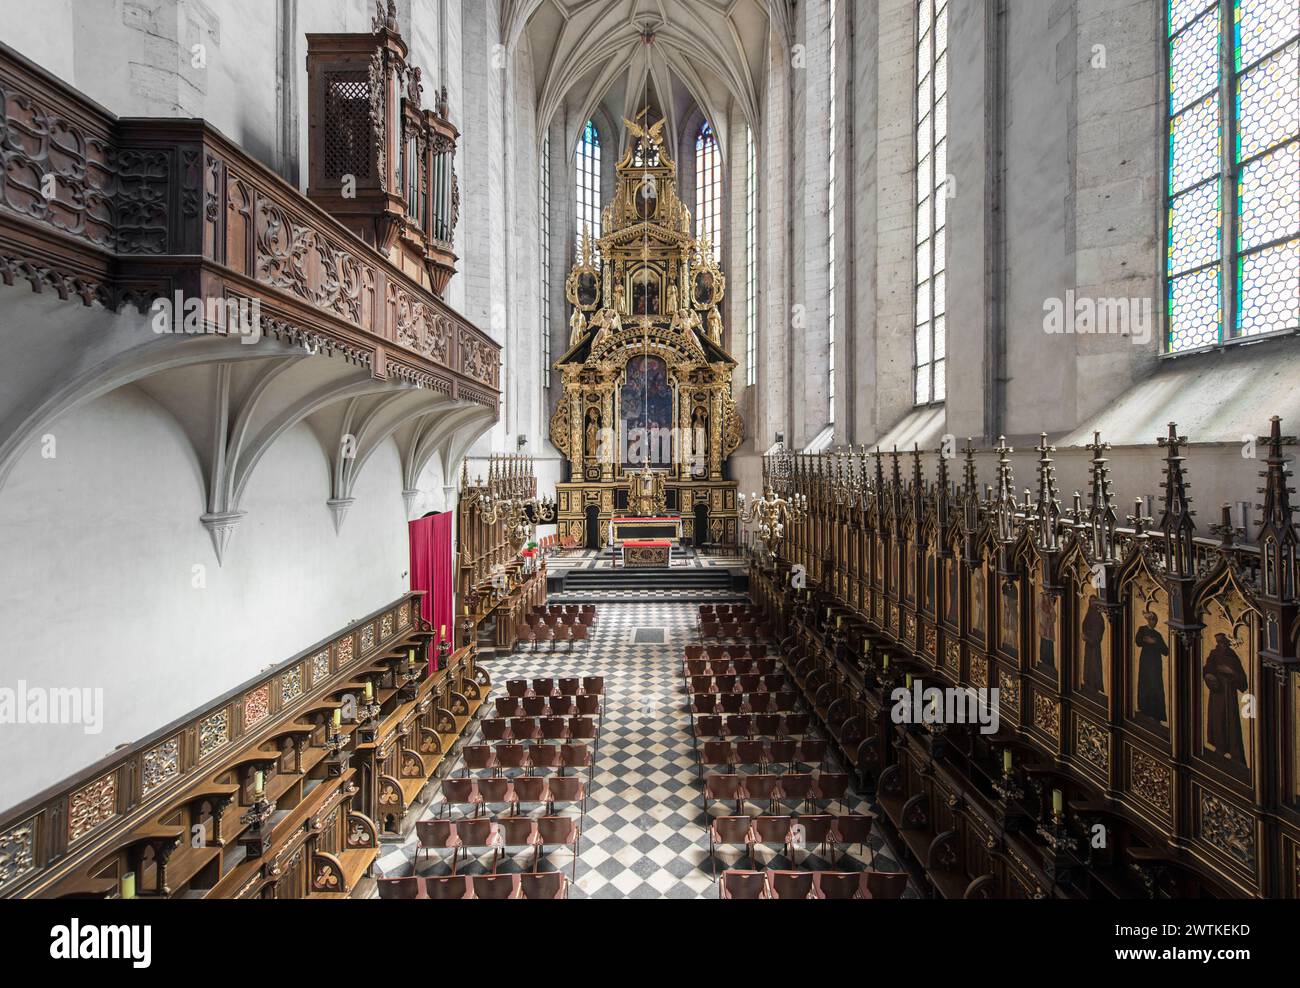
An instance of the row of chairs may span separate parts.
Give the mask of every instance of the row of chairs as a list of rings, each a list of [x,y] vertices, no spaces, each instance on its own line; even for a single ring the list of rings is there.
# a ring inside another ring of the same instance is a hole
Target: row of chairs
[[[684,654],[687,662],[704,658],[714,661],[730,658],[736,660],[746,657],[760,659],[767,656],[767,645],[760,643],[744,643],[727,645],[717,644],[712,645],[698,644],[689,644],[684,646]]]
[[[713,818],[709,829],[710,851],[716,881],[716,849],[720,846],[745,846],[749,865],[756,869],[755,847],[780,846],[792,861],[796,851],[855,845],[867,846],[874,820],[873,816],[865,814],[834,815],[830,814],[796,815],[724,816]]]
[[[524,623],[534,627],[545,626],[553,628],[579,625],[590,627],[596,623],[596,614],[595,610],[583,612],[554,609],[534,610],[524,614]]]
[[[903,873],[867,871],[856,872],[766,870],[760,871],[729,870],[723,872],[718,891],[721,899],[900,899],[907,887],[907,876]]]
[[[717,643],[725,639],[762,640],[770,639],[772,633],[770,624],[757,622],[752,621],[720,622],[713,621],[700,623],[698,633],[702,640],[712,639]]]
[[[533,652],[537,652],[541,645],[549,643],[549,651],[555,653],[563,644],[565,651],[574,652],[580,644],[585,652],[590,648],[589,626],[581,624],[552,627],[540,624],[535,626],[526,624],[516,624],[513,650],[517,650],[531,643]]]
[[[558,769],[562,776],[569,769],[586,769],[590,780],[593,770],[593,760],[590,748],[582,743],[546,744],[537,743],[528,745],[514,743],[494,745],[482,744],[464,746],[463,751],[465,773],[484,771],[500,774],[510,769],[518,769],[532,776],[538,769]]]
[[[845,803],[850,778],[845,773],[819,772],[813,773],[793,772],[784,774],[760,773],[751,775],[710,773],[705,776],[705,790],[706,804],[710,801],[735,802],[735,815],[742,815],[742,804],[747,801],[767,805],[769,814],[775,810],[778,804],[784,802],[796,807],[825,802]]]
[[[822,766],[825,762],[828,746],[826,739],[811,736],[798,740],[791,738],[766,740],[758,738],[737,741],[715,740],[705,740],[699,753],[699,764],[709,766],[733,766],[756,765],[761,768],[777,765],[788,765],[793,772],[796,765],[803,764]]]
[[[494,703],[497,718],[569,716],[601,716],[604,698],[599,694],[580,694],[576,696],[560,695],[536,695],[520,697],[506,696],[497,697]]]
[[[790,713],[796,710],[800,698],[798,693],[789,690],[778,692],[761,691],[750,693],[728,692],[692,693],[691,710],[692,714],[746,714],[769,713]]]
[[[519,698],[527,696],[552,696],[557,695],[574,696],[582,694],[602,695],[604,691],[604,676],[590,676],[580,677],[568,676],[566,677],[541,677],[530,679],[510,679],[505,682],[507,696]]]
[[[732,675],[755,675],[765,676],[780,672],[785,668],[777,657],[754,657],[740,656],[734,658],[724,657],[713,659],[698,658],[685,660],[683,670],[685,676],[689,677],[705,675],[714,677]]]
[[[457,820],[437,819],[416,821],[418,843],[417,858],[422,851],[427,857],[430,852],[452,849],[451,873],[455,874],[458,860],[463,853],[468,861],[470,851],[491,849],[493,853],[492,871],[496,869],[498,857],[515,848],[532,848],[534,853],[532,870],[536,872],[542,855],[548,846],[572,847],[574,878],[580,849],[581,829],[577,818],[562,816],[475,817]]]
[[[598,735],[597,720],[590,716],[556,716],[535,717],[499,717],[485,718],[481,721],[482,737],[487,741],[576,740],[595,740]]]
[[[758,617],[762,615],[762,609],[751,603],[725,604],[710,604],[706,603],[699,605],[698,614],[701,619],[711,619],[725,617]]]
[[[565,872],[547,872],[511,874],[459,875],[422,877],[380,878],[377,883],[380,898],[409,900],[416,899],[452,900],[457,899],[529,899],[544,900],[565,899],[569,897],[569,879]]]
[[[587,792],[581,775],[560,776],[522,776],[518,777],[496,776],[483,778],[465,777],[450,777],[443,780],[441,786],[445,812],[450,818],[452,805],[472,805],[475,817],[495,805],[506,805],[514,815],[519,815],[524,804],[538,804],[544,806],[546,815],[555,815],[555,804],[560,803],[577,803],[585,817]]]
[[[715,674],[711,673],[687,674],[688,686],[692,693],[749,693],[762,691],[775,692],[784,689],[788,682],[784,672],[774,671],[765,674],[756,672]]]
[[[530,609],[530,613],[543,615],[552,614],[567,614],[590,615],[594,621],[597,610],[595,604],[537,604]]]
[[[774,737],[803,737],[809,732],[810,714],[800,712],[783,714],[775,713],[744,713],[724,715],[716,714],[704,714],[694,717],[694,730],[697,738],[717,738],[736,737],[751,738],[755,736]]]

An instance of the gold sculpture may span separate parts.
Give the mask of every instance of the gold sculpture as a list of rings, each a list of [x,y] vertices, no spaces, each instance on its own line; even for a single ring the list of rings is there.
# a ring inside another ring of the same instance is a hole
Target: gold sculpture
[[[564,390],[549,424],[552,442],[568,460],[568,478],[557,487],[560,536],[603,545],[611,518],[621,515],[680,515],[686,540],[735,545],[738,533],[736,483],[726,477],[726,461],[744,439],[743,424],[731,393],[735,361],[725,349],[722,310],[727,283],[708,241],[691,236],[691,214],[677,195],[675,165],[667,150],[663,119],[649,125],[645,109],[627,123],[628,145],[617,167],[617,194],[602,210],[602,236],[593,244],[584,231],[580,253],[566,283],[566,296],[573,309],[570,346],[556,364]],[[662,494],[651,513],[637,484],[649,475]]]

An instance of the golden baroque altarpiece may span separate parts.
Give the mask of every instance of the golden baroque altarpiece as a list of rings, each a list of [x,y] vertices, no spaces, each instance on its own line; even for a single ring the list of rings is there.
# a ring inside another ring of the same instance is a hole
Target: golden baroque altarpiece
[[[650,127],[628,120],[629,147],[617,167],[617,193],[602,213],[603,234],[594,245],[584,230],[581,250],[565,286],[571,310],[569,347],[556,364],[564,390],[551,419],[550,439],[568,460],[568,481],[557,485],[558,534],[593,548],[605,546],[610,518],[645,514],[648,504],[660,508],[654,514],[681,515],[683,538],[695,543],[736,544],[738,523],[736,482],[726,477],[726,462],[745,437],[732,392],[733,359],[724,348],[721,308],[726,283],[709,242],[691,235],[691,214],[676,194],[676,167],[664,147],[662,121]]]

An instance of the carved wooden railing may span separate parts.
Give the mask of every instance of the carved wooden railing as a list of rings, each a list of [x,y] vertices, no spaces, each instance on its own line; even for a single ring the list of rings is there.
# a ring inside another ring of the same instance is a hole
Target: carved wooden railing
[[[876,774],[886,814],[926,839],[912,851],[921,865],[964,871],[979,894],[993,894],[985,878],[996,873],[1003,894],[1061,895],[1060,868],[1076,872],[1071,894],[1187,894],[1300,897],[1300,676],[1296,530],[1286,449],[1294,444],[1275,416],[1260,444],[1262,462],[1243,471],[1243,485],[1263,476],[1258,537],[1248,546],[1225,505],[1208,539],[1196,534],[1187,509],[1186,442],[1173,425],[1159,444],[1166,480],[1156,512],[1142,504],[1120,528],[1101,439],[1094,440],[1089,505],[1062,510],[1046,436],[1038,446],[1037,496],[1016,497],[1007,448],[999,447],[998,497],[981,494],[973,449],[967,450],[961,486],[954,490],[943,455],[933,459],[928,481],[921,453],[879,455],[874,469],[862,455],[783,456],[765,463],[765,485],[808,497],[808,515],[787,531],[776,566],[757,562],[750,572],[754,596],[787,632],[794,668],[814,709],[836,663],[863,676],[869,716],[888,709],[892,690],[908,673],[932,686],[997,690],[1002,723],[995,739],[959,723],[937,733],[882,721],[862,774]],[[1020,836],[967,841],[962,855],[952,855],[950,838],[930,847],[958,823],[976,834],[989,821],[1021,820]],[[1007,751],[1014,753],[1013,776],[1025,797],[1001,798],[994,790]],[[1105,816],[1110,860],[1087,848],[1086,821]],[[1168,658],[1138,656],[1151,613]],[[1137,693],[1144,662],[1166,700],[1157,707]],[[1052,790],[1063,791],[1065,812],[1052,810]]]
[[[353,679],[396,651],[404,659],[404,642],[427,644],[433,635],[419,616],[420,593],[411,593],[141,740],[131,744],[6,812],[0,820],[0,897],[81,893],[106,895],[114,884],[77,878],[79,872],[132,841],[164,842],[167,853],[185,833],[162,833],[155,822],[163,812],[202,800],[221,804],[212,816],[218,832],[207,835],[206,847],[222,847],[230,835],[221,833],[222,810],[233,800],[246,808],[248,794],[244,768],[275,768],[308,747],[318,750],[331,710],[341,705],[335,696],[352,691]],[[357,790],[349,781],[346,791],[334,792],[311,816],[320,817]],[[447,676],[441,670],[426,679],[430,689],[440,688]],[[209,782],[219,774],[232,780],[229,784]],[[464,665],[465,655],[456,653],[452,666]]]
[[[338,354],[368,369],[374,378],[404,380],[460,399],[496,407],[499,396],[500,352],[498,344],[436,297],[427,285],[397,267],[282,179],[203,121],[175,119],[119,119],[0,43],[0,279],[7,285],[23,279],[35,290],[117,309],[128,302],[146,310],[158,297],[258,301],[262,333]]]

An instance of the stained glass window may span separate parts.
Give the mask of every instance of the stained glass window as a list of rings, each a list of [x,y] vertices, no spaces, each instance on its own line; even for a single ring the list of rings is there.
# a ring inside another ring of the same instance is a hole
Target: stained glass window
[[[697,133],[695,150],[696,180],[696,238],[707,238],[711,245],[714,258],[720,262],[721,219],[722,197],[721,162],[717,139],[709,123],[704,122]]]
[[[757,153],[752,130],[746,127],[746,342],[746,386],[754,386],[757,382],[756,368],[757,360],[758,320],[757,258],[758,250],[757,227]]]
[[[917,406],[943,401],[946,393],[946,202],[949,191],[947,185],[947,64],[948,0],[917,0],[917,35],[916,226],[914,400]]]
[[[601,141],[594,122],[588,121],[583,131],[576,154],[577,188],[576,192],[577,210],[577,234],[578,250],[581,251],[581,239],[584,231],[589,233],[593,242],[601,236]]]
[[[544,388],[549,388],[551,372],[551,332],[552,326],[550,304],[551,261],[550,248],[550,139],[547,133],[542,141],[539,183],[539,235],[540,239],[539,262],[541,354],[541,369]]]
[[[1294,0],[1168,0],[1168,197],[1166,259],[1168,350],[1178,352],[1300,327],[1300,8]]]

